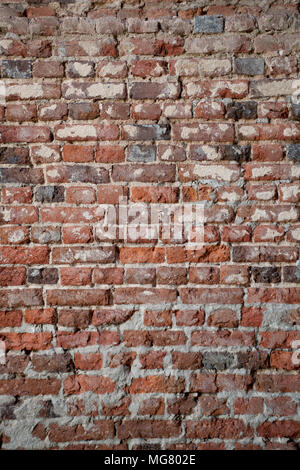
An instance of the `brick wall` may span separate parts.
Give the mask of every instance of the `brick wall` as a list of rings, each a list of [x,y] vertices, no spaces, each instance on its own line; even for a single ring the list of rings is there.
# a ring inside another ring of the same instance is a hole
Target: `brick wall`
[[[3,448],[156,449],[294,449],[299,446],[300,428],[298,409],[300,386],[298,353],[300,336],[299,196],[300,154],[299,4],[296,0],[134,1],[6,1],[0,4],[1,57],[0,156],[1,207],[0,216],[0,328],[0,388],[1,444]],[[101,229],[106,209],[118,209],[121,196],[124,208],[183,207],[204,207],[204,243],[194,243],[198,228],[192,227],[182,238],[163,234],[168,227],[164,223],[157,236],[144,233],[122,235],[117,229],[112,237]]]

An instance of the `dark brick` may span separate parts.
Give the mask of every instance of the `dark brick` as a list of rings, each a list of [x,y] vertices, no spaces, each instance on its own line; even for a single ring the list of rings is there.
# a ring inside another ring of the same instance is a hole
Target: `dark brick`
[[[154,82],[136,82],[131,85],[130,92],[130,97],[134,99],[175,99],[179,97],[180,91],[180,87],[178,83],[172,82],[168,83],[162,82],[164,83]]]
[[[234,61],[234,72],[238,74],[254,76],[255,75],[260,75],[264,74],[264,59],[260,58],[256,58],[252,57],[253,58],[236,58]]]
[[[234,160],[240,162],[245,162],[250,160],[251,150],[251,146],[249,145],[221,145],[219,148],[220,155],[222,160]]]
[[[156,160],[156,148],[155,146],[145,145],[133,145],[129,147],[129,153],[128,160],[134,162],[152,162]]]
[[[17,403],[17,399],[14,397],[8,397],[0,407],[0,419],[3,420],[7,420],[16,419],[16,417],[14,413]]]
[[[290,144],[288,145],[287,146],[287,155],[290,160],[296,161],[300,161],[300,144]]]
[[[205,16],[195,16],[194,28],[194,32],[197,33],[218,33],[223,32],[224,28],[224,20],[223,16],[213,15],[207,15]]]
[[[35,184],[40,184],[44,182],[43,170],[39,169],[33,169],[26,167],[19,168],[0,168],[0,183],[14,183]]]
[[[28,271],[27,275],[27,279],[29,283],[38,284],[57,284],[58,280],[58,270],[55,268],[29,268]]]
[[[268,367],[268,353],[265,351],[260,351],[256,350],[254,351],[241,351],[237,352],[237,357],[236,355],[237,362],[236,367],[246,369],[250,371],[253,370],[263,369]]]
[[[4,60],[2,63],[2,77],[5,78],[31,78],[32,76],[32,68],[31,61],[27,60]]]
[[[252,269],[254,281],[258,283],[277,283],[281,281],[281,279],[280,268],[276,267],[253,267]]]
[[[38,202],[44,203],[59,202],[63,202],[64,200],[64,187],[62,186],[41,186],[36,189],[35,194],[35,201]]]
[[[257,104],[255,101],[251,101],[241,102],[235,101],[226,105],[226,116],[227,118],[236,120],[243,119],[256,119],[257,117]]]
[[[192,413],[197,403],[197,399],[195,397],[191,396],[182,396],[184,397],[179,397],[173,398],[168,401],[168,413],[169,413],[177,415],[188,415]]]
[[[28,164],[30,163],[29,154],[29,149],[27,148],[15,147],[3,147],[1,148],[0,149],[0,163],[5,164],[23,165]]]
[[[69,115],[72,119],[77,120],[90,120],[94,119],[98,117],[100,113],[99,110],[99,106],[95,103],[89,103],[84,102],[80,103],[71,103],[69,106]]]
[[[297,263],[297,266],[287,266],[283,267],[283,281],[286,282],[300,283],[300,261],[298,265]]]
[[[68,352],[64,352],[63,354],[43,355],[34,354],[32,357],[32,363],[33,369],[37,372],[42,372],[46,371],[51,373],[64,372],[69,372],[74,370],[74,366],[71,354]]]

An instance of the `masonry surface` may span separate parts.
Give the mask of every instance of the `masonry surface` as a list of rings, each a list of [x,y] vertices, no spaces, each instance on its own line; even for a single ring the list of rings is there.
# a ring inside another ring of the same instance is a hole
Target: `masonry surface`
[[[17,1],[0,2],[1,103],[0,108],[0,181],[1,185],[0,232],[0,337],[2,350],[0,369],[0,448],[11,449],[298,449],[300,440],[299,401],[300,384],[299,365],[300,316],[299,215],[300,183],[300,80],[299,76],[300,10],[297,0],[185,1]],[[113,239],[98,229],[106,204],[117,207],[121,195],[127,202],[147,205],[200,204],[205,206],[204,245],[192,249],[185,239],[143,236],[122,239],[117,231]]]

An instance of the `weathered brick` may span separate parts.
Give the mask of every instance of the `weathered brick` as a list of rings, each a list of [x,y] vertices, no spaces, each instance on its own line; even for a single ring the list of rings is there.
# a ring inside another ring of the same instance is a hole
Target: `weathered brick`
[[[170,140],[170,125],[148,124],[128,124],[123,126],[122,131],[122,135],[123,139],[130,140]]]
[[[69,99],[97,99],[121,99],[126,98],[126,88],[124,83],[96,83],[84,82],[68,81],[64,81],[62,88],[62,94],[64,98]]]
[[[46,176],[49,183],[81,182],[98,184],[101,183],[106,183],[109,181],[109,177],[107,169],[100,167],[94,167],[83,165],[78,165],[74,166],[70,165],[63,166],[48,166],[46,170]]]
[[[87,124],[77,125],[67,124],[65,125],[59,125],[55,127],[55,135],[58,140],[73,141],[80,141],[113,140],[117,140],[119,136],[119,130],[117,125],[113,124],[95,124],[91,125]]]

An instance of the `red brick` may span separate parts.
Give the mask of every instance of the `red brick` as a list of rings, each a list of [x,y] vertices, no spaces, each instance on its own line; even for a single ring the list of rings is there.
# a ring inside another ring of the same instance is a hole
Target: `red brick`
[[[66,188],[66,202],[70,204],[91,204],[95,202],[96,202],[96,197],[95,190],[92,188],[88,186],[77,186],[73,187],[70,187]]]
[[[70,267],[66,268],[61,268],[60,270],[61,284],[64,285],[78,285],[78,286],[91,284],[91,272],[92,272],[91,268],[81,268]]]
[[[85,289],[75,290],[55,289],[47,290],[47,300],[48,304],[53,305],[66,306],[64,305],[73,306],[105,305],[108,305],[110,300],[110,291],[103,289]]]
[[[288,420],[283,420],[279,421],[265,422],[258,427],[258,435],[261,436],[270,438],[275,437],[294,438],[298,438],[300,435],[300,425],[298,421]]]
[[[153,120],[157,120],[160,118],[162,110],[161,109],[161,105],[157,103],[140,103],[138,104],[133,104],[131,110],[131,115],[133,119],[144,119],[149,120],[149,119]]]
[[[19,310],[14,310],[10,311],[0,311],[0,327],[3,328],[12,327],[16,327],[21,326],[22,320],[22,312]]]
[[[174,302],[176,299],[176,290],[172,289],[159,288],[155,289],[141,288],[132,288],[129,287],[125,288],[116,288],[114,294],[114,302],[117,304],[142,304],[146,303],[155,304],[159,304],[162,302]]]
[[[114,430],[114,426],[112,421],[104,420],[95,420],[92,426],[86,426],[86,430],[82,424],[70,426],[66,425],[61,425],[57,423],[51,423],[49,429],[49,438],[51,442],[58,442],[81,441],[88,441],[98,439],[105,440],[113,437]],[[85,376],[79,376],[79,378],[83,378]]]
[[[14,286],[21,285],[26,283],[26,269],[22,267],[16,267],[12,268],[8,267],[0,267],[0,285],[3,286]]]
[[[171,376],[166,378],[162,375],[156,375],[152,376],[148,376],[143,378],[137,378],[132,380],[131,384],[129,389],[131,394],[148,393],[158,392],[171,393],[180,393],[184,391],[185,385],[185,380],[181,377],[177,379]]]
[[[202,303],[210,303],[233,304],[238,304],[242,302],[243,297],[243,293],[242,289],[238,288],[180,288],[180,296],[183,302],[187,304]]]
[[[63,227],[63,239],[64,243],[71,244],[88,243],[93,241],[93,239],[92,228],[87,226],[66,226],[68,227]]]
[[[234,419],[233,418],[223,419],[219,418],[219,419],[195,421],[188,421],[187,424],[187,430],[186,430],[188,438],[209,439],[213,438],[226,439],[241,439],[247,437],[252,437],[253,432],[250,426],[246,426],[242,420]]]
[[[145,311],[144,318],[144,322],[145,326],[155,326],[159,327],[166,326],[172,326],[172,312],[168,310],[158,311],[153,310],[155,311]]]
[[[51,378],[42,379],[28,378],[15,378],[13,379],[5,380],[0,380],[0,390],[1,394],[8,395],[32,396],[47,395],[58,395],[61,385],[61,381],[57,379]]]
[[[90,162],[94,160],[94,150],[93,146],[68,145],[64,145],[62,155],[64,161],[71,162]]]
[[[299,300],[300,288],[295,287],[287,288],[283,288],[277,287],[279,288],[248,288],[248,303],[259,303],[261,302],[266,303],[293,304],[297,304]]]
[[[52,348],[52,334],[49,332],[45,332],[41,333],[1,333],[1,337],[5,342],[5,346],[7,350],[22,350],[33,351],[46,350]]]
[[[96,151],[96,162],[105,163],[116,163],[124,161],[125,157],[125,155],[124,148],[120,146],[115,145],[113,146],[103,146],[105,145],[98,147]]]
[[[181,431],[181,424],[173,421],[157,420],[141,420],[137,421],[131,420],[124,420],[121,422],[117,423],[117,437],[123,439],[141,438],[145,439],[149,438],[166,437],[176,437],[180,435]]]
[[[112,393],[115,389],[115,384],[109,378],[102,376],[80,375],[75,376],[70,376],[65,380],[64,387],[64,391],[66,395],[70,395],[87,392],[92,392],[98,394]],[[97,429],[97,437],[99,431]]]
[[[56,322],[56,313],[55,309],[51,308],[46,308],[44,309],[29,309],[25,310],[24,315],[24,319],[26,323],[39,325],[42,324],[55,324]]]
[[[2,246],[4,247],[0,247],[0,259],[3,264],[30,264],[28,265],[37,264],[48,264],[49,260],[49,250],[47,246],[31,247],[24,247],[20,246],[12,247]]]
[[[76,353],[74,356],[74,362],[76,369],[87,370],[100,370],[102,367],[102,354],[96,353],[85,353],[87,354]]]

